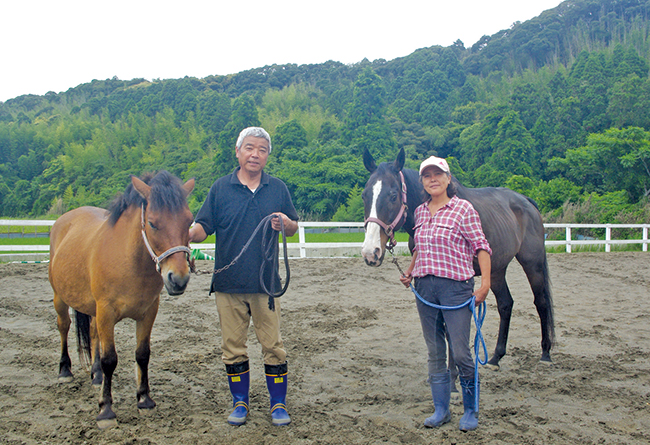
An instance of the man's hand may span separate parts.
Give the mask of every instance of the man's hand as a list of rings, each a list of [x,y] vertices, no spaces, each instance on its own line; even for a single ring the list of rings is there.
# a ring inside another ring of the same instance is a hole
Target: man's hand
[[[292,220],[284,214],[280,212],[277,212],[273,214],[279,216],[279,218],[272,218],[271,223],[272,228],[277,231],[281,230],[280,220],[278,219],[282,217],[282,222],[284,226],[286,236],[289,237],[293,236],[298,230],[298,223]]]

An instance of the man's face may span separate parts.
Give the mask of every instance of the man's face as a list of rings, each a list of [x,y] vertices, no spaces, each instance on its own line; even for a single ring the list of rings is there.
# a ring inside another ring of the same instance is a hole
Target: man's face
[[[267,163],[269,152],[269,145],[267,140],[261,137],[247,136],[244,139],[240,148],[236,152],[236,156],[239,162],[240,168],[250,174],[255,175],[260,173]]]

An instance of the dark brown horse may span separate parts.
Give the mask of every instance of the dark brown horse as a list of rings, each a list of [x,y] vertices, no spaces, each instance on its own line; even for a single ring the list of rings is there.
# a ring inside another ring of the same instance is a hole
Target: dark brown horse
[[[58,218],[51,231],[49,278],[54,294],[54,306],[58,316],[58,327],[61,338],[61,354],[59,380],[65,383],[72,380],[71,363],[68,353],[67,340],[70,324],[69,307],[75,309],[81,360],[83,351],[92,365],[91,376],[94,385],[102,384],[97,421],[100,429],[117,425],[116,416],[112,409],[112,377],[118,361],[114,339],[114,325],[125,317],[136,320],[137,406],[142,409],[153,409],[156,403],[149,397],[148,366],[150,355],[150,334],[158,311],[160,294],[164,285],[169,294],[178,295],[184,292],[190,278],[189,259],[189,228],[193,218],[185,200],[194,187],[193,179],[184,184],[165,170],[154,176],[148,175],[143,180],[133,177],[125,192],[112,203],[108,211],[92,207],[82,207],[71,211]]]
[[[534,303],[540,318],[541,330],[542,361],[551,362],[550,351],[554,341],[554,328],[553,305],[548,267],[544,242],[544,228],[540,213],[533,200],[506,188],[465,188],[452,177],[457,189],[457,196],[471,202],[479,214],[483,230],[493,251],[492,258],[491,289],[496,298],[500,319],[499,335],[494,353],[488,362],[488,366],[498,369],[500,359],[505,355],[513,304],[513,299],[506,282],[506,270],[513,258],[517,258],[527,277],[534,295]],[[405,155],[402,149],[393,163],[383,163],[377,166],[371,154],[366,150],[363,155],[364,165],[371,174],[363,192],[366,223],[366,234],[361,254],[368,265],[381,266],[388,243],[392,243],[392,231],[402,228],[410,235],[409,246],[413,247],[414,210],[423,200],[423,190],[417,170],[404,169]],[[475,273],[480,276],[480,270],[475,262]]]

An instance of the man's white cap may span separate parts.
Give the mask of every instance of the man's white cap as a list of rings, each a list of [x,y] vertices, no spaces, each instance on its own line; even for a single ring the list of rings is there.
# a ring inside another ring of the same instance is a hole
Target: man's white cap
[[[433,166],[437,167],[444,171],[444,172],[449,173],[450,171],[447,161],[445,159],[433,156],[431,156],[421,163],[419,170],[420,176],[424,170],[428,167]]]

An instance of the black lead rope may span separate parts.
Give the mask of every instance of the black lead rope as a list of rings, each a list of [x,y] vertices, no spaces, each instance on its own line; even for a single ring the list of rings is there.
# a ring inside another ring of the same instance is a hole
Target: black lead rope
[[[262,219],[244,246],[241,251],[233,261],[227,265],[214,271],[215,275],[229,268],[236,263],[248,248],[258,232],[263,229],[262,243],[261,244],[263,257],[259,275],[260,284],[265,293],[269,296],[269,300],[268,305],[270,310],[275,311],[274,299],[282,296],[286,291],[288,287],[290,279],[290,272],[288,260],[286,235],[283,220],[279,215],[271,214]],[[271,265],[271,283],[269,287],[274,288],[275,276],[274,272],[279,275],[279,233],[282,233],[283,243],[284,260],[286,271],[285,283],[281,291],[276,293],[269,291],[264,279],[264,273],[267,269],[267,265]],[[280,232],[278,232],[270,228],[273,218],[279,218],[280,224]]]
[[[290,279],[290,270],[288,261],[287,244],[283,219],[277,215],[268,215],[272,218],[269,218],[267,224],[270,225],[273,217],[279,218],[280,225],[280,232],[274,230],[264,230],[262,240],[262,248],[263,258],[259,276],[260,280],[260,284],[264,291],[269,297],[268,306],[271,311],[275,310],[274,299],[282,296],[286,291],[288,287]],[[271,280],[270,287],[273,288],[275,282],[274,278],[277,273],[279,276],[279,235],[281,231],[282,235],[284,262],[286,271],[285,284],[279,292],[275,293],[267,288],[264,278],[264,273],[267,269],[267,265],[271,265]]]

